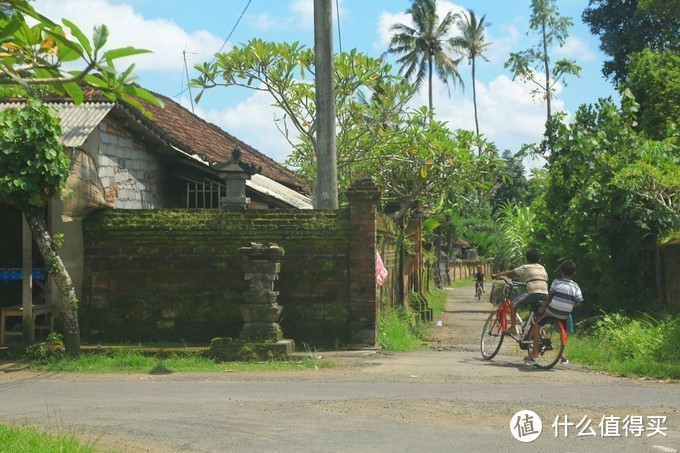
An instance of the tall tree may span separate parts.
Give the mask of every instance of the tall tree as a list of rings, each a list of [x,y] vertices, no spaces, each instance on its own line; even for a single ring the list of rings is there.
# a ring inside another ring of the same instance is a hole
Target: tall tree
[[[475,125],[477,136],[480,133],[479,128],[476,89],[475,81],[476,79],[476,59],[480,58],[488,62],[489,60],[483,54],[491,44],[485,40],[485,29],[489,24],[485,23],[486,15],[483,15],[479,21],[475,14],[472,10],[468,10],[467,14],[463,15],[463,21],[458,21],[457,26],[462,35],[452,38],[449,42],[451,46],[461,52],[468,60],[471,66],[472,76],[472,84]]]
[[[568,28],[574,24],[570,18],[561,16],[556,5],[556,0],[532,0],[531,7],[530,29],[539,34],[540,40],[530,49],[510,54],[509,60],[505,63],[505,67],[510,69],[513,75],[513,80],[518,77],[537,86],[531,93],[542,96],[546,103],[546,112],[547,122],[552,116],[551,103],[555,85],[561,81],[565,84],[564,77],[569,74],[578,76],[581,68],[572,60],[564,59],[555,62],[551,66],[550,47],[556,44],[562,46],[568,36]]]
[[[429,109],[433,110],[433,77],[435,70],[439,77],[448,87],[450,78],[454,86],[459,83],[462,87],[463,82],[458,70],[458,65],[461,59],[453,59],[447,51],[449,34],[456,20],[457,16],[450,11],[440,20],[437,11],[436,0],[413,0],[412,6],[406,12],[411,15],[413,26],[399,23],[392,26],[391,30],[394,34],[391,39],[390,46],[386,53],[402,55],[397,61],[401,66],[400,72],[408,80],[415,79],[415,86],[419,90],[426,76],[428,81]]]
[[[657,52],[670,51],[680,54],[680,8],[677,1],[667,0],[591,0],[582,15],[583,21],[588,24],[592,33],[601,37],[600,49],[612,59],[604,62],[603,73],[617,85],[628,80],[628,59],[631,54],[647,49]]]
[[[658,140],[662,140],[675,135],[674,140],[680,140],[678,130],[680,126],[680,53],[670,51],[656,52],[649,49],[644,50],[630,55],[627,67],[627,82],[621,84],[620,88],[629,88],[636,100],[640,105],[638,116],[639,129],[649,137]]]
[[[152,94],[134,84],[133,66],[118,74],[113,61],[119,58],[148,52],[130,47],[102,51],[109,33],[105,25],[95,27],[92,39],[88,39],[74,23],[63,18],[63,25],[69,29],[73,39],[67,37],[62,26],[39,13],[26,0],[0,0],[0,86],[18,86],[21,93],[29,97],[26,107],[20,111],[11,108],[0,115],[0,147],[3,151],[0,160],[0,201],[21,210],[60,293],[60,309],[64,325],[64,338],[67,355],[75,356],[80,353],[80,336],[77,311],[77,300],[71,279],[58,254],[57,242],[50,234],[43,216],[43,208],[52,199],[59,196],[68,175],[69,161],[58,142],[61,132],[55,111],[45,108],[36,98],[41,94],[35,89],[42,87],[68,96],[78,103],[83,100],[83,86],[94,87],[112,100],[120,100],[144,110],[142,101],[162,105]],[[61,64],[76,61],[85,67],[81,70],[66,70]]]
[[[452,132],[441,122],[434,120],[425,106],[417,109],[407,107],[415,93],[415,87],[392,73],[391,65],[353,50],[335,55],[335,95],[337,122],[338,183],[345,190],[354,179],[373,176],[386,197],[400,205],[393,217],[405,216],[415,199],[433,203],[451,187],[478,186],[486,162],[496,158],[491,152],[483,159],[473,159],[473,149],[482,146],[471,131],[467,137],[463,132]],[[313,181],[316,176],[314,145],[316,125],[315,115],[314,56],[313,51],[297,43],[275,43],[254,39],[247,43],[215,56],[214,61],[195,66],[200,74],[191,84],[204,88],[238,86],[268,93],[285,115],[276,123],[293,148],[287,163],[296,168],[296,174],[307,181]],[[296,133],[289,131],[290,126]]]

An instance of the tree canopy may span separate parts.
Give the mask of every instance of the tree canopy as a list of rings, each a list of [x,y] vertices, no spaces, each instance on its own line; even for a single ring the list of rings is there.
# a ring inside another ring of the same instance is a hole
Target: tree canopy
[[[454,86],[458,84],[463,85],[458,69],[459,60],[454,59],[449,53],[448,35],[458,17],[449,10],[441,20],[437,11],[437,0],[414,0],[407,12],[412,18],[413,26],[399,23],[392,25],[391,29],[393,33],[387,54],[402,55],[397,61],[401,66],[399,71],[408,80],[414,80],[415,88],[419,90],[426,76],[428,81],[429,109],[433,110],[433,76],[434,72],[447,85],[451,79]]]
[[[600,37],[602,51],[610,57],[603,65],[603,73],[617,85],[628,80],[628,59],[630,55],[647,49],[657,52],[671,51],[676,53],[680,52],[680,9],[676,1],[666,0],[590,0],[588,6],[582,16],[584,22],[589,25],[591,32]]]
[[[354,179],[372,176],[382,189],[385,198],[399,202],[396,216],[404,215],[413,201],[420,200],[436,203],[457,180],[476,181],[474,173],[480,170],[472,158],[472,147],[478,145],[474,138],[451,131],[443,123],[432,118],[429,109],[406,107],[416,90],[401,77],[390,74],[391,66],[383,61],[352,50],[335,55],[334,82],[338,131],[336,140],[337,146],[338,178],[340,189],[346,189]],[[215,61],[196,66],[201,75],[191,83],[204,89],[234,86],[268,92],[272,97],[273,103],[282,110],[283,116],[277,122],[279,129],[289,141],[293,149],[288,161],[302,178],[312,182],[316,175],[314,150],[315,130],[315,89],[312,75],[314,71],[313,51],[297,43],[273,43],[256,39],[215,56]],[[205,95],[203,90],[197,98]]]

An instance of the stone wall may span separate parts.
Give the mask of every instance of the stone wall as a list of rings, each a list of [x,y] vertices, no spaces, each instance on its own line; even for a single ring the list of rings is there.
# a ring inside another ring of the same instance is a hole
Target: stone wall
[[[332,211],[131,210],[115,210],[97,213],[83,223],[85,255],[82,297],[80,308],[82,337],[90,341],[183,341],[189,343],[205,343],[216,337],[237,337],[243,324],[238,308],[248,287],[244,277],[239,249],[253,242],[278,244],[285,250],[275,290],[279,292],[278,303],[284,307],[280,323],[286,338],[293,338],[298,345],[375,347],[377,337],[377,302],[375,276],[376,225],[376,204],[379,193],[372,183],[357,184],[347,195],[351,201],[349,208]]]

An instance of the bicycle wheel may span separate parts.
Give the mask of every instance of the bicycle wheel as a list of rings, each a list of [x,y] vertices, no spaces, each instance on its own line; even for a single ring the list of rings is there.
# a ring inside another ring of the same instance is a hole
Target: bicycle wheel
[[[490,314],[485,323],[480,342],[480,346],[482,357],[487,360],[491,360],[498,352],[502,344],[503,340],[502,325],[498,315],[498,311],[496,310]]]
[[[482,290],[480,286],[479,286],[477,286],[476,289],[476,296],[479,302],[480,300],[481,302]]]
[[[550,369],[554,367],[560,359],[565,347],[564,341],[566,338],[566,334],[563,329],[563,325],[557,321],[549,322],[542,326],[534,324],[531,329],[540,328],[541,332],[538,345],[538,356],[535,360],[538,368],[545,369]],[[530,355],[533,351],[533,343],[529,343],[527,348]]]

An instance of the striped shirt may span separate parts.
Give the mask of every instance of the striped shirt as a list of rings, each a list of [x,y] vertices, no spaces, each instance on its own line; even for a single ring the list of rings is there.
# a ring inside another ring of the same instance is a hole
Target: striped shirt
[[[526,264],[515,269],[514,270],[526,285],[526,292],[529,294],[535,293],[548,294],[548,276],[544,267],[539,264]]]
[[[550,303],[546,308],[545,313],[559,319],[567,319],[569,315],[572,311],[575,304],[583,302],[583,297],[579,285],[571,279],[560,278],[553,281],[550,290],[552,297]]]

